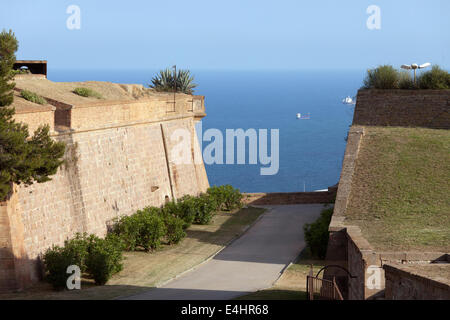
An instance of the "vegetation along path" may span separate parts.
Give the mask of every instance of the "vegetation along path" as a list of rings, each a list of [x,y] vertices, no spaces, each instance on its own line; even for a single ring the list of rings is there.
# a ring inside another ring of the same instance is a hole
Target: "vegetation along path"
[[[159,299],[163,300],[200,299],[231,299],[251,292],[270,287],[278,278],[285,267],[298,256],[305,245],[303,233],[303,225],[314,221],[318,218],[323,207],[320,203],[312,205],[290,205],[268,206],[269,210],[241,237],[223,250],[212,259],[193,270],[188,272],[160,287],[127,297],[127,299]]]

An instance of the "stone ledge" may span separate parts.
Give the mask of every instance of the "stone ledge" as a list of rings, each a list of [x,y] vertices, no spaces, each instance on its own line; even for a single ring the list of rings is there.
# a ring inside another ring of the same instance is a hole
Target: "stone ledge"
[[[344,157],[344,161],[338,188],[336,198],[332,220],[330,224],[330,229],[335,228],[342,229],[343,225],[344,219],[337,219],[337,217],[345,217],[345,211],[347,207],[350,195],[352,179],[361,142],[361,140],[364,134],[364,127],[352,126],[348,135],[347,145]]]
[[[422,265],[422,269],[420,270],[411,266],[407,266],[399,264],[384,264],[383,268],[385,272],[399,274],[408,278],[411,278],[416,280],[427,284],[428,286],[437,287],[450,292],[450,279],[448,278],[433,275],[433,269],[443,268],[441,264],[434,264]],[[450,263],[444,267],[447,269],[450,274]]]
[[[335,197],[335,191],[319,191],[315,192],[296,192],[274,193],[244,193],[244,202],[254,205],[278,205],[301,204],[313,204],[332,203]]]
[[[396,262],[404,262],[413,264],[414,263],[444,262],[448,262],[448,254],[444,252],[418,252],[412,251],[410,252],[406,251],[404,252],[379,252],[380,257],[383,263]]]

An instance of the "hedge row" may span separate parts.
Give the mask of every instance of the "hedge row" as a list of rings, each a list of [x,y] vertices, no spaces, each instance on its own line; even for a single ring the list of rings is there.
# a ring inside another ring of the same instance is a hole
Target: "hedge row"
[[[208,224],[217,210],[232,210],[241,208],[242,196],[240,192],[229,185],[210,187],[207,192],[196,197],[192,196],[185,196],[176,201],[169,202],[161,208],[149,207],[143,209],[130,216],[124,216],[116,220],[111,232],[103,240],[95,235],[77,234],[73,239],[65,241],[64,247],[54,246],[46,251],[43,260],[46,272],[46,278],[55,288],[60,289],[65,288],[68,275],[66,271],[68,266],[73,265],[79,266],[82,272],[93,278],[96,284],[105,284],[115,272],[119,272],[122,268],[122,250],[132,251],[139,250],[151,251],[160,247],[162,243],[170,245],[180,242],[186,235],[185,229],[193,223],[198,224]]]
[[[120,239],[116,236],[112,234],[108,235],[104,240],[94,235],[81,234],[77,233],[74,239],[64,241],[64,247],[54,246],[46,251],[43,257],[47,281],[51,283],[55,289],[62,289],[66,287],[66,282],[68,277],[67,268],[71,265],[75,265],[79,267],[82,273],[86,273],[93,278],[96,284],[102,285],[106,283],[113,274],[122,270],[122,262],[123,258],[122,254],[123,246]]]
[[[208,189],[207,192],[196,197],[187,195],[181,198],[177,201],[171,201],[161,208],[149,207],[140,210],[135,214],[131,216],[125,216],[117,220],[112,231],[123,240],[127,250],[133,251],[141,248],[147,251],[156,250],[162,243],[171,244],[175,244],[182,240],[186,235],[184,229],[188,228],[192,223],[199,224],[209,224],[216,211],[223,210],[233,210],[241,207],[242,194],[236,189],[229,185],[223,186],[215,186]]]

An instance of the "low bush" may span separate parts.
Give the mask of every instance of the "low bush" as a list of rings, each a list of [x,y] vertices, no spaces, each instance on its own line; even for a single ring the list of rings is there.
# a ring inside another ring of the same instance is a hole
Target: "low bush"
[[[117,235],[121,240],[124,244],[125,250],[129,251],[133,251],[136,249],[140,230],[140,224],[138,219],[135,214],[130,216],[124,216],[117,220],[115,222],[113,229],[113,233]]]
[[[46,273],[46,279],[57,289],[65,288],[68,275],[66,271],[68,266],[75,265],[79,267],[81,272],[86,272],[86,266],[85,262],[88,255],[90,240],[93,236],[88,237],[86,233],[83,234],[77,233],[74,238],[64,241],[64,247],[54,246],[46,251],[43,258],[44,266]]]
[[[364,88],[369,89],[369,88],[384,89],[394,89],[398,88],[398,71],[389,65],[383,65],[373,69],[367,70],[367,74],[364,80]]]
[[[153,250],[159,247],[161,242],[161,238],[165,235],[166,232],[163,219],[160,213],[160,209],[153,207],[149,207],[138,211],[136,213],[130,216],[125,216],[118,220],[114,228],[114,233],[120,237],[126,250],[133,251],[140,247],[147,251]]]
[[[450,89],[450,73],[445,70],[441,69],[438,65],[434,65],[431,70],[422,73],[418,78],[418,85],[420,89]]]
[[[219,211],[224,209],[225,195],[223,191],[223,186],[214,186],[207,189],[207,193],[210,197],[212,202],[214,202],[214,204],[215,210]]]
[[[181,219],[184,223],[182,224],[184,229],[188,228],[193,222],[195,218],[196,212],[196,197],[191,196],[187,195],[179,199],[177,202],[173,201],[167,202],[161,211],[165,214],[170,214]]]
[[[43,261],[45,272],[45,279],[56,289],[60,290],[65,288],[67,279],[69,275],[67,273],[67,268],[71,265],[78,265],[79,262],[77,254],[72,250],[68,249],[64,247],[56,246],[52,246],[51,248],[47,249],[43,256]]]
[[[215,210],[225,210],[229,211],[243,207],[242,206],[242,195],[239,190],[234,188],[230,185],[223,185],[221,186],[215,186],[208,188],[207,192],[211,199],[215,204]]]
[[[121,261],[123,260],[121,242],[118,237],[110,236],[103,239],[94,236],[90,238],[89,248],[89,252],[86,258],[86,267],[87,271],[93,278],[96,284],[103,285],[110,279],[112,275],[122,270],[123,266]]]
[[[194,223],[203,225],[206,224],[210,223],[215,212],[216,204],[213,198],[212,198],[207,194],[201,194],[199,197],[195,198],[195,214]]]
[[[421,73],[417,77],[416,84],[414,81],[411,72],[405,71],[398,71],[389,65],[384,65],[368,71],[365,79],[363,88],[368,89],[372,88],[379,89],[450,89],[450,73],[436,65],[432,67],[432,69]]]
[[[181,217],[180,206],[180,202],[176,202],[172,200],[168,202],[160,209],[157,209],[164,215],[170,215],[177,216]],[[156,209],[155,212],[156,214]]]
[[[87,233],[80,234],[82,233],[76,233],[75,237],[71,239],[64,242],[64,249],[71,253],[75,260],[74,264],[78,266],[82,272],[86,271],[85,259],[86,260],[88,254],[90,242],[93,236],[94,235],[88,236]]]
[[[412,77],[411,76],[410,72],[404,71],[398,73],[398,88],[401,89],[415,89],[416,87],[416,86]]]
[[[98,99],[102,99],[103,98],[101,94],[89,88],[82,87],[78,87],[73,90],[73,93],[83,97],[93,97]]]
[[[17,70],[12,70],[9,72],[13,75],[29,74],[31,74],[30,70],[26,69],[15,69]]]
[[[190,196],[191,195],[186,195],[179,199],[179,208],[178,215],[184,222],[184,228],[186,228],[190,226],[194,221],[196,216],[196,207],[197,203],[196,201],[196,197]]]
[[[66,282],[69,276],[66,269],[71,265],[77,265],[83,274],[85,272],[95,280],[96,284],[105,284],[113,274],[121,270],[122,266],[121,262],[123,258],[122,253],[123,246],[120,239],[114,235],[108,235],[104,240],[94,235],[81,234],[77,233],[73,239],[66,240],[63,247],[58,246],[54,246],[46,251],[43,258],[43,261],[46,274],[45,279],[52,284],[55,289],[62,289],[66,287]]]
[[[242,206],[242,195],[239,190],[234,188],[230,185],[225,185],[224,187],[223,185],[224,195],[224,202],[225,210],[230,211],[236,209],[240,209]]]
[[[149,209],[146,209],[137,213],[138,219],[140,227],[138,240],[137,244],[143,248],[146,251],[154,250],[161,246],[161,239],[166,233],[164,222],[162,218],[158,213],[160,212]]]
[[[21,90],[20,95],[26,100],[35,103],[43,105],[43,104],[47,104],[47,102],[44,98],[37,94],[33,92],[26,90]]]
[[[186,235],[185,231],[184,230],[184,224],[185,224],[184,220],[176,216],[169,214],[163,214],[163,218],[166,234],[165,232],[166,243],[170,245],[173,244],[179,243]]]
[[[310,224],[304,224],[304,230],[305,240],[312,254],[313,255],[321,259],[325,258],[328,243],[329,235],[328,230],[332,215],[333,211],[333,207],[324,209],[321,213],[319,218],[314,222]]]

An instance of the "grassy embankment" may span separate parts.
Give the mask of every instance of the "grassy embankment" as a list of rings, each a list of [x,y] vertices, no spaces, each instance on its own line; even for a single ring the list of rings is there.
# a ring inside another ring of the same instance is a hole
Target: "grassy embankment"
[[[450,131],[420,128],[374,127],[367,127],[358,158],[353,181],[351,197],[346,216],[347,223],[360,226],[364,236],[376,250],[420,250],[449,252],[450,248],[450,179]]]

